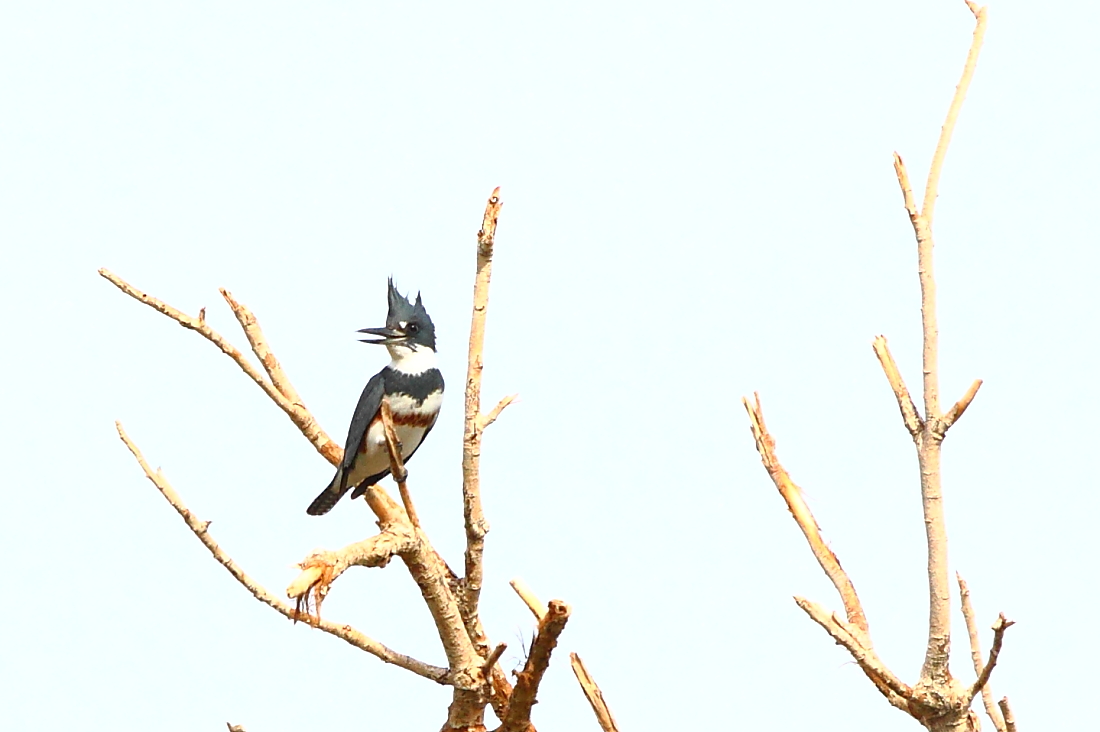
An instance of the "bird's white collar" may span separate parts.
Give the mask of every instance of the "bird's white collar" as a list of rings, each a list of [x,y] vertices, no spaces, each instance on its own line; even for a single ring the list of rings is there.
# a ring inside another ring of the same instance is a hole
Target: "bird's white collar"
[[[404,345],[387,345],[391,358],[390,368],[402,373],[410,375],[419,374],[437,367],[437,360],[435,351],[425,346],[414,349]]]

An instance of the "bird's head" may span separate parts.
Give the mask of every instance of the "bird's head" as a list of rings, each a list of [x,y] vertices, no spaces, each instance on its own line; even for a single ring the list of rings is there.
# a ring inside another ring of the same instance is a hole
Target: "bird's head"
[[[385,328],[364,328],[357,332],[379,337],[375,339],[362,339],[363,343],[386,345],[393,358],[399,358],[403,350],[415,351],[422,348],[428,348],[434,352],[436,346],[434,325],[424,306],[419,292],[413,303],[394,288],[392,277],[388,280],[388,300],[389,308]]]

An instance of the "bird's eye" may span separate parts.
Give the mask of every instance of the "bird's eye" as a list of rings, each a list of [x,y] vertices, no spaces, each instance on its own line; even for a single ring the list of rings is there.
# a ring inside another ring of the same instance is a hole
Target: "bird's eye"
[[[418,324],[414,322],[410,322],[407,327],[407,331],[411,334],[416,334],[419,330]]]

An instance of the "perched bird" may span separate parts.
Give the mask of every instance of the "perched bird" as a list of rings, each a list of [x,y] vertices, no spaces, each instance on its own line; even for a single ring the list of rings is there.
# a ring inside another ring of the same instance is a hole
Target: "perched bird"
[[[388,398],[403,460],[408,461],[428,435],[436,421],[442,400],[444,381],[436,365],[435,332],[433,322],[424,307],[419,292],[414,304],[396,290],[391,277],[388,283],[388,314],[385,328],[362,328],[359,332],[379,337],[361,342],[385,345],[391,356],[391,362],[368,381],[352,416],[342,461],[332,481],[308,507],[308,515],[324,515],[351,488],[353,500],[364,494],[367,487],[373,485],[390,473],[390,463],[380,411],[383,398]]]

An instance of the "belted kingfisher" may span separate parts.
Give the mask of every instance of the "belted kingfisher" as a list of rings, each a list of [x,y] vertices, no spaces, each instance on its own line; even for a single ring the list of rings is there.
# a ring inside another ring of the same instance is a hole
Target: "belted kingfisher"
[[[380,411],[383,396],[388,398],[403,460],[408,461],[423,442],[436,421],[442,400],[444,381],[436,365],[435,336],[434,326],[418,293],[414,304],[396,290],[391,277],[388,282],[388,313],[385,328],[363,328],[358,332],[380,337],[361,342],[385,345],[392,358],[390,363],[370,379],[362,393],[351,420],[343,459],[332,481],[307,508],[308,515],[322,515],[328,512],[349,489],[353,489],[352,499],[358,498],[370,487],[390,473],[390,463]]]

